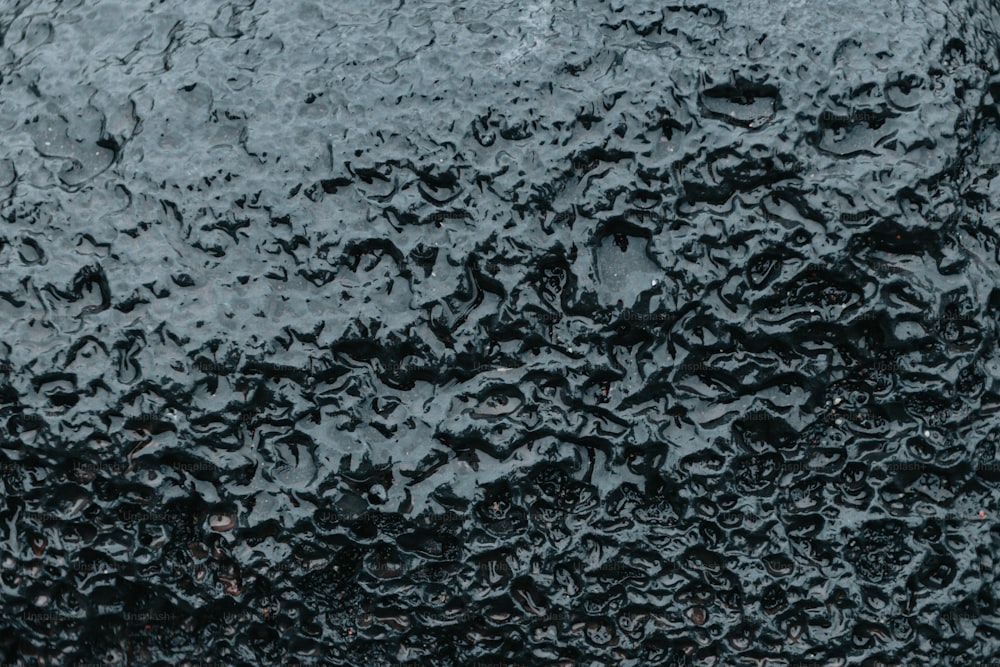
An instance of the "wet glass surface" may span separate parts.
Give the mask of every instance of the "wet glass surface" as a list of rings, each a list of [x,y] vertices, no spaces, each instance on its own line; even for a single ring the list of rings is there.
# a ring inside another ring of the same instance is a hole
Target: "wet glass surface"
[[[1000,478],[998,405],[1000,7],[994,2],[598,2],[229,2],[5,0],[0,12],[0,653],[10,665],[903,665],[988,665],[998,652],[995,565]]]

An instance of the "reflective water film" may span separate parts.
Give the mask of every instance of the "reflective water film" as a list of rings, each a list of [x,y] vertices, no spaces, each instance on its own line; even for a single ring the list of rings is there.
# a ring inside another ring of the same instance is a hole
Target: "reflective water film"
[[[1000,5],[979,0],[625,2],[617,0],[429,1],[3,0],[0,16],[0,665],[676,666],[990,665],[1000,653],[995,582],[1000,480],[1000,257]]]

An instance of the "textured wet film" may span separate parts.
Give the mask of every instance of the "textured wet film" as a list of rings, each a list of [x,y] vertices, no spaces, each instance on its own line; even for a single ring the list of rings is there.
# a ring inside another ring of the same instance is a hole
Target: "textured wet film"
[[[972,0],[741,0],[659,3],[642,0],[333,0],[0,0],[0,665],[578,667],[974,666],[1000,663],[997,573],[1000,406],[1000,214],[1000,3]]]

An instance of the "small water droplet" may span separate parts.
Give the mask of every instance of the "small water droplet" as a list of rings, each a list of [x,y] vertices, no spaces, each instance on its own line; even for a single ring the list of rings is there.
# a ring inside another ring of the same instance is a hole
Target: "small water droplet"
[[[225,532],[233,528],[235,524],[235,518],[229,515],[220,513],[209,516],[209,525],[211,529],[217,532]]]

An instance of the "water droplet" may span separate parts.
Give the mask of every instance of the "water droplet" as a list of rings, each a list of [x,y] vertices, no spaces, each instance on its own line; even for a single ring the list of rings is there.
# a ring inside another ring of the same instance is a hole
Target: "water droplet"
[[[214,514],[209,517],[209,525],[212,530],[219,532],[225,532],[233,528],[235,524],[235,518],[227,514],[223,514]]]

